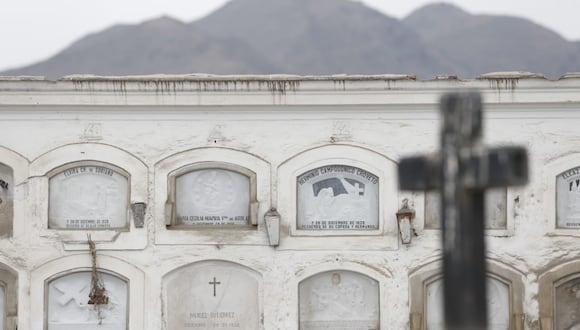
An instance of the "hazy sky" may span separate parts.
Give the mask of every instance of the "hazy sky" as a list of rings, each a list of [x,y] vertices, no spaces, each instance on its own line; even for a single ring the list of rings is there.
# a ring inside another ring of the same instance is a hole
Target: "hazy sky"
[[[74,41],[91,32],[97,32],[117,23],[136,23],[163,15],[168,15],[188,22],[205,15],[226,3],[229,0],[50,0],[0,0],[0,70],[32,63],[48,58],[64,48]],[[572,40],[580,40],[580,0],[448,0],[444,2],[453,3],[474,14],[501,14],[521,16],[557,31],[566,38]],[[424,0],[360,0],[364,3],[391,16],[401,18],[424,4],[442,1]]]

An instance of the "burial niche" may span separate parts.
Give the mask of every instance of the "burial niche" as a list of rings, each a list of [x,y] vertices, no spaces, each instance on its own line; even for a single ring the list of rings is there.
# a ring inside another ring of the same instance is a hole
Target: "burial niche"
[[[99,273],[109,299],[108,304],[94,305],[88,303],[91,286],[91,271],[81,271],[61,276],[49,282],[47,290],[47,316],[48,330],[71,330],[75,329],[92,330],[122,330],[127,329],[128,286],[127,281],[111,274]]]
[[[484,223],[485,229],[507,229],[507,190],[504,188],[496,188],[494,189],[490,189],[485,192],[485,221]],[[440,196],[438,192],[427,192],[425,195],[425,228],[430,229],[441,229],[440,210]]]
[[[301,330],[324,330],[328,329],[341,330],[364,330],[379,329],[379,286],[377,281],[365,275],[356,272],[344,270],[335,270],[317,274],[302,281],[299,285],[299,321]]]
[[[129,176],[120,169],[108,164],[96,163],[79,163],[56,170],[49,180],[49,229],[77,229],[90,230],[127,228],[128,224]]]
[[[556,330],[580,330],[580,273],[564,279],[557,284],[555,288],[555,309],[556,313],[555,318]]]
[[[496,330],[510,330],[510,290],[508,285],[495,278],[488,276],[487,281],[488,322],[488,328]],[[427,330],[445,330],[444,316],[443,311],[443,280],[440,278],[427,284],[426,295],[426,306],[425,313]]]
[[[379,177],[363,169],[345,165],[329,165],[313,169],[304,173],[297,178],[297,229],[302,230],[379,230]]]
[[[255,175],[251,171],[233,166],[223,166],[206,164],[190,167],[186,172],[182,171],[174,176],[175,194],[175,212],[173,224],[180,226],[212,226],[245,225],[250,224],[250,202],[255,193]]]
[[[0,237],[7,237],[12,235],[13,221],[13,196],[14,192],[13,187],[13,172],[12,168],[4,164],[0,163]]]
[[[576,167],[559,174],[556,178],[556,209],[557,227],[567,229],[573,228],[580,229],[580,167]]]
[[[238,330],[247,329],[260,329],[259,287],[260,277],[257,273],[240,265],[228,262],[218,261],[206,261],[193,264],[174,271],[167,276],[164,281],[165,302],[167,329],[177,330],[196,329],[218,329],[223,330],[234,329]]]

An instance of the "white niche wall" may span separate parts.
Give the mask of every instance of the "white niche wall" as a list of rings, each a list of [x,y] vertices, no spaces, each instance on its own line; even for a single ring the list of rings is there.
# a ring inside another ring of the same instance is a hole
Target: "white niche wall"
[[[88,330],[98,322],[99,313],[95,305],[88,305],[91,275],[91,261],[87,254],[76,254],[50,261],[33,270],[31,274],[30,299],[33,303],[30,308],[31,330],[67,329],[66,327],[81,325]],[[101,254],[97,256],[98,270],[104,283],[105,289],[109,290],[109,305],[100,306],[104,329],[115,329],[140,330],[144,329],[145,285],[145,275],[140,269],[119,259]],[[71,313],[75,315],[66,316]]]
[[[270,199],[271,177],[270,164],[257,156],[238,150],[223,148],[200,148],[181,152],[170,156],[156,163],[155,168],[155,238],[156,244],[215,244],[270,245],[263,217],[270,208],[271,203]],[[239,196],[234,196],[239,189],[244,192]],[[219,197],[219,201],[211,200]]]
[[[387,157],[369,149],[347,145],[328,145],[305,151],[283,162],[278,169],[278,192],[277,207],[281,216],[280,249],[382,250],[396,249],[398,245],[396,214],[398,207],[398,201],[396,163]],[[325,198],[330,202],[354,206],[365,202],[364,207],[371,206],[368,213],[369,223],[348,218],[343,221],[332,215],[327,216],[339,225],[323,225],[322,221],[310,220],[309,214],[324,214]],[[356,226],[358,222],[365,223],[363,228]],[[340,197],[353,200],[336,200]],[[304,198],[305,194],[309,194],[310,198]],[[340,194],[337,190],[345,190]]]
[[[30,166],[30,197],[32,205],[39,205],[32,211],[30,228],[36,229],[39,237],[61,240],[66,250],[88,250],[87,235],[96,243],[99,250],[116,249],[120,250],[131,249],[143,249],[147,242],[147,221],[137,228],[131,206],[135,203],[147,203],[147,193],[148,171],[144,163],[126,151],[108,145],[87,143],[63,146],[46,153],[34,160]],[[64,182],[72,185],[66,191],[73,196],[86,193],[91,199],[79,205],[80,209],[68,208],[61,209],[58,205],[67,202],[67,197],[59,195],[64,192],[57,187]],[[72,221],[71,226],[59,224],[61,215],[67,212],[78,216],[80,225]],[[111,223],[106,223],[90,218],[93,212],[97,217],[104,214],[113,218]],[[91,178],[91,185],[83,186],[83,181],[76,178],[84,175]],[[93,181],[100,189],[92,186]],[[85,223],[90,220],[90,224]]]

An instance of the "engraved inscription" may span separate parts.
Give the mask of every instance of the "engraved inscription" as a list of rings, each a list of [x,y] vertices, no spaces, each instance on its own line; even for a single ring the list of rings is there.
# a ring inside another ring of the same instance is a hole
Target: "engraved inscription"
[[[573,278],[557,286],[555,291],[556,295],[555,303],[556,307],[556,330],[573,330],[580,329],[580,274],[575,274],[576,278]]]
[[[48,330],[66,330],[77,329],[90,330],[94,329],[119,330],[126,329],[127,323],[127,282],[108,274],[101,274],[101,278],[107,291],[106,293],[109,298],[109,303],[105,305],[92,305],[88,304],[91,280],[91,272],[79,272],[63,276],[50,282],[48,288],[47,314]]]
[[[249,218],[250,196],[250,178],[238,172],[216,168],[191,171],[176,178],[176,220],[178,224],[195,225],[248,225]]]
[[[485,222],[484,224],[486,229],[507,229],[507,192],[505,188],[498,188],[496,189],[490,189],[485,192]],[[440,198],[438,192],[429,192],[425,194],[425,227],[429,229],[441,229],[440,212]]]
[[[488,328],[496,330],[509,329],[510,319],[509,287],[504,283],[492,277],[487,277],[487,292],[488,314]],[[443,282],[441,278],[427,285],[427,293],[425,313],[427,330],[445,330],[443,307]]]
[[[378,282],[364,275],[351,271],[337,270],[317,274],[301,282],[299,288],[300,329],[309,330],[337,329],[342,330],[364,330],[379,329],[379,291]]]
[[[106,229],[123,228],[127,226],[128,194],[129,190],[127,177],[109,168],[101,166],[77,166],[65,170],[52,177],[49,182],[49,227],[64,229]]]
[[[217,261],[207,261],[192,265],[176,271],[168,276],[164,283],[164,288],[167,303],[166,310],[168,329],[176,330],[191,329],[213,329],[228,330],[259,329],[259,305],[258,301],[259,279],[258,275],[250,270],[232,263]]]
[[[355,167],[343,165],[330,165],[317,168],[300,175],[297,180],[298,207],[297,228],[304,230],[375,230],[379,228],[378,211],[379,206],[378,202],[379,180],[377,176],[365,170]]]
[[[557,228],[575,228],[580,229],[580,166],[566,171],[557,176],[556,181],[556,206]]]

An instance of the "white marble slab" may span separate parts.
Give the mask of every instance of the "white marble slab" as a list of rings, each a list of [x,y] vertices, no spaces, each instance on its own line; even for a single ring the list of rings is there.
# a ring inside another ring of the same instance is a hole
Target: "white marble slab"
[[[509,330],[510,318],[510,309],[509,288],[507,285],[496,279],[488,277],[487,282],[488,319],[488,328],[496,330]],[[444,296],[443,289],[443,280],[439,279],[431,283],[427,286],[426,305],[425,314],[427,330],[445,330],[443,308]]]
[[[379,289],[378,282],[369,277],[352,271],[338,270],[317,274],[301,282],[299,286],[299,308],[300,330],[379,330],[379,316]]]
[[[499,188],[497,189],[490,189],[486,191],[485,210],[485,220],[484,225],[486,229],[506,229],[507,223],[507,192],[505,188]],[[429,192],[425,194],[425,227],[429,229],[437,229],[441,228],[440,211],[440,197],[438,192]]]
[[[2,285],[0,285],[0,329],[5,329],[4,324],[6,316],[6,288]]]
[[[580,167],[576,167],[562,173],[556,177],[556,208],[557,228],[571,228],[580,229]]]
[[[375,175],[357,167],[342,165],[328,165],[311,170],[297,177],[297,229],[304,230],[375,230],[379,228],[379,178]]]
[[[5,236],[10,234],[12,229],[13,213],[13,172],[11,168],[5,165],[0,163],[0,236]]]
[[[49,181],[49,228],[60,229],[107,229],[124,228],[128,226],[128,220],[127,216],[129,192],[128,179],[123,175],[109,168],[98,166],[77,166],[65,170],[51,177]]]
[[[580,330],[580,275],[556,287],[555,306],[556,304],[555,322],[556,326],[555,330]]]
[[[91,272],[78,272],[60,277],[50,282],[48,286],[47,313],[48,330],[120,330],[127,329],[127,300],[128,288],[126,282],[114,276],[107,274],[101,274],[101,278],[107,291],[106,293],[109,298],[109,303],[105,305],[88,305],[91,283]]]
[[[168,276],[164,282],[164,288],[166,299],[166,318],[168,329],[176,330],[207,329],[233,330],[260,329],[260,311],[258,294],[259,290],[259,275],[241,266],[232,263],[217,261],[208,261],[194,264],[176,271]]]
[[[233,171],[222,169],[204,169],[193,171],[176,177],[176,224],[195,225],[246,225],[249,221],[250,199],[250,181],[249,177]]]

